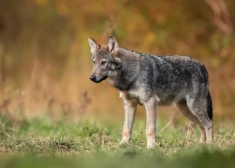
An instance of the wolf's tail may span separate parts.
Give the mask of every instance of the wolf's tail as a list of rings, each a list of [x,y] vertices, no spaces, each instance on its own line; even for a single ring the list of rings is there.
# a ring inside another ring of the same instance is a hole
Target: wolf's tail
[[[202,64],[201,63],[201,68],[203,79],[203,81],[206,83],[207,87],[206,85],[207,89],[207,94],[206,98],[207,104],[207,112],[208,116],[211,120],[212,122],[213,114],[213,110],[211,97],[209,87],[208,73],[205,66]]]
[[[212,102],[210,94],[210,92],[208,92],[207,99],[207,110],[208,116],[212,122],[213,115],[213,111]]]
[[[208,73],[204,65],[202,64],[201,63],[201,68],[203,76],[203,79],[204,81],[207,85],[207,98],[206,96],[207,102],[207,112],[208,116],[210,119],[211,121],[213,117],[213,111],[212,102],[209,89]]]

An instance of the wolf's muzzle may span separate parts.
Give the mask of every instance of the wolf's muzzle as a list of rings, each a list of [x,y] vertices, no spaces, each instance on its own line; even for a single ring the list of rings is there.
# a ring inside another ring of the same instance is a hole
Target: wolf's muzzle
[[[95,75],[91,75],[90,78],[90,80],[95,82],[96,80],[96,76]]]
[[[108,76],[105,76],[101,78],[97,78],[95,75],[91,75],[90,78],[90,80],[96,83],[99,83],[104,80],[107,79]]]

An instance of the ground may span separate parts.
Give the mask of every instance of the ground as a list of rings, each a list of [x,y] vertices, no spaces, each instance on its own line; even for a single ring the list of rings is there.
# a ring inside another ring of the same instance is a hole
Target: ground
[[[118,121],[111,124],[99,124],[90,121],[70,122],[69,120],[63,121],[53,121],[48,118],[37,118],[28,120],[12,121],[5,117],[0,117],[0,167],[18,167],[22,168],[33,167],[35,168],[40,167],[76,167],[80,166],[85,167],[158,167],[224,167],[233,167],[235,164],[235,128],[231,125],[220,127],[218,125],[215,129],[215,143],[212,145],[203,145],[198,142],[199,135],[197,128],[189,140],[185,140],[185,124],[178,125],[174,128],[170,126],[162,132],[158,134],[156,148],[151,150],[146,149],[145,128],[143,120],[136,121],[134,128],[133,138],[130,144],[126,145],[120,145],[122,123]],[[161,122],[158,127],[158,131],[162,128],[166,122]]]

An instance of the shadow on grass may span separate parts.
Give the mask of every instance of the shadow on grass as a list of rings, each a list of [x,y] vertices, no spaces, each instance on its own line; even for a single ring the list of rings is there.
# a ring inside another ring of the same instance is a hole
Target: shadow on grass
[[[114,155],[99,154],[90,156],[82,157],[60,157],[56,156],[44,157],[27,156],[19,157],[14,156],[5,158],[1,156],[0,163],[0,168],[10,168],[14,167],[19,168],[41,168],[43,167],[58,168],[67,167],[65,168],[86,167],[90,167],[113,168],[117,167],[128,168],[149,168],[153,167],[172,168],[189,168],[187,167],[196,168],[201,168],[206,167],[206,168],[229,167],[234,167],[235,163],[235,152],[229,152],[227,153],[219,151],[209,152],[208,150],[204,150],[198,153],[185,153],[178,156],[168,157],[157,154],[145,156],[134,152],[126,152],[122,154]]]

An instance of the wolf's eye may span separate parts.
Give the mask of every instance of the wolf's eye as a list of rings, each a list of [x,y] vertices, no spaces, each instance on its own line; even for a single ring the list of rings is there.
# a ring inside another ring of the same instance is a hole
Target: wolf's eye
[[[106,60],[102,60],[101,63],[101,65],[104,65],[108,62]]]

